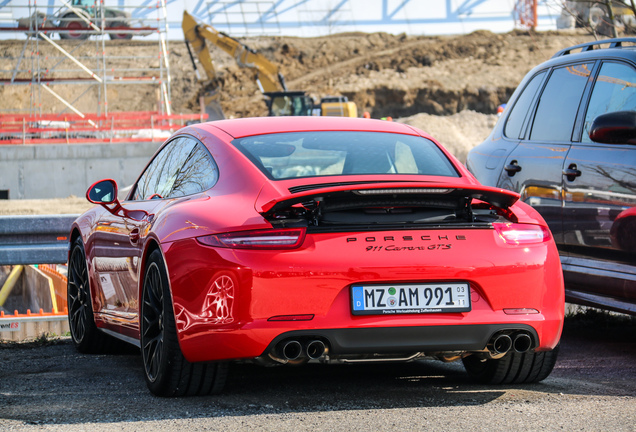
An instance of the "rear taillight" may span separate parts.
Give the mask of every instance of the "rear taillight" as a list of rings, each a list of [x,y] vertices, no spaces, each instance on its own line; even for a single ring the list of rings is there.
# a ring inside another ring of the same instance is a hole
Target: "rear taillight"
[[[292,229],[279,229],[261,230],[243,231],[227,233],[198,237],[197,240],[201,243],[205,245],[217,247],[245,249],[291,249],[299,247],[303,242],[305,235],[305,228],[294,228]]]
[[[548,228],[543,226],[527,224],[513,223],[494,223],[493,226],[498,235],[506,244],[517,245],[524,245],[549,241],[552,237]]]

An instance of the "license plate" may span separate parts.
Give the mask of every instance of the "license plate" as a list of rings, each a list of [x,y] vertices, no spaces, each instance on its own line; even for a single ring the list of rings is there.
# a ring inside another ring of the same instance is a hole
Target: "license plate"
[[[352,314],[357,315],[390,314],[440,313],[457,312],[466,312],[471,310],[469,283],[428,283],[426,284],[391,285],[355,285],[351,287],[352,297]]]

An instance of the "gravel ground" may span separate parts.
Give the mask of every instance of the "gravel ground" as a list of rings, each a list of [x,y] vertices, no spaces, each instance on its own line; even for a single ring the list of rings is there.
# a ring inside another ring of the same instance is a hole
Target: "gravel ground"
[[[589,323],[568,319],[562,340],[560,358],[552,375],[542,383],[516,386],[483,386],[470,382],[459,363],[446,364],[436,361],[420,361],[407,364],[327,365],[314,364],[301,367],[264,368],[251,365],[233,365],[226,393],[216,396],[175,399],[156,398],[149,393],[142,377],[140,356],[136,353],[116,355],[83,355],[76,352],[67,337],[50,344],[0,344],[0,431],[218,431],[236,430],[263,431],[333,430],[337,431],[455,429],[498,431],[502,430],[635,431],[636,421],[636,321]]]

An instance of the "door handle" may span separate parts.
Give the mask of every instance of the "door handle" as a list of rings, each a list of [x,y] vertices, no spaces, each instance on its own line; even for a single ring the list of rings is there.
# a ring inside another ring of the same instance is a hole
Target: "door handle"
[[[130,233],[129,235],[130,241],[132,244],[136,244],[139,240],[140,236],[140,232],[138,228],[134,228]]]
[[[581,171],[577,169],[577,165],[575,164],[570,164],[568,168],[562,170],[563,175],[566,176],[569,181],[574,181],[576,177],[578,177],[582,175]]]
[[[522,167],[518,165],[518,161],[514,160],[509,164],[507,166],[506,164],[504,168],[507,172],[509,176],[514,176],[516,173],[521,171]]]

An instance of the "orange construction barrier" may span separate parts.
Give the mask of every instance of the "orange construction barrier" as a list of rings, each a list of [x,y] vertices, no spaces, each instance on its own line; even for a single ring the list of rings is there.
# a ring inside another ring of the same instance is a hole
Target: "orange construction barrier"
[[[168,115],[150,111],[139,112],[116,112],[105,115],[89,114],[82,116],[74,114],[51,114],[37,115],[15,114],[0,114],[0,144],[27,144],[107,142],[162,141],[166,138],[165,134],[158,134],[153,132],[172,132],[184,126],[189,122],[202,122],[208,119],[208,114],[180,114]],[[148,130],[154,133],[140,133]]]

